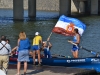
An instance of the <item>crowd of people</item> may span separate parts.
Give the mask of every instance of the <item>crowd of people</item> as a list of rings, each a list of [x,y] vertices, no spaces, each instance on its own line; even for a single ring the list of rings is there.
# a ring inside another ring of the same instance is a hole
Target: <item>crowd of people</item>
[[[34,36],[32,43],[32,47],[29,39],[28,37],[27,37],[25,32],[20,32],[19,35],[18,42],[17,40],[17,44],[12,50],[10,44],[9,45],[10,40],[5,37],[7,36],[1,36],[0,41],[0,67],[7,75],[7,71],[9,62],[9,54],[12,55],[16,53],[16,50],[18,55],[17,66],[17,71],[16,75],[20,75],[21,62],[24,62],[24,75],[26,75],[27,69],[27,62],[29,62],[29,56],[31,55],[33,58],[33,65],[36,65],[35,60],[37,54],[38,58],[38,66],[41,66],[42,65],[40,60],[41,58],[41,51],[44,51],[44,57],[47,58],[52,58],[50,48],[51,50],[52,44],[50,42],[50,37],[45,41],[42,40],[42,37],[39,32],[36,32],[35,34],[35,38]],[[80,42],[80,36],[78,32],[78,29],[74,29],[74,32],[72,33],[76,34],[74,36],[74,40],[72,41],[67,41],[69,42],[73,44],[74,44],[72,49],[72,53],[74,58],[78,58],[78,50],[79,50],[78,46]]]
[[[42,65],[40,59],[41,59],[40,48],[42,52],[44,49],[44,57],[51,58],[50,51],[49,51],[45,49],[49,47],[49,44],[47,47],[46,43],[49,42],[50,44],[49,40],[45,41],[45,45],[43,41],[42,42],[42,37],[41,37],[39,32],[37,32],[35,33],[35,37],[33,39],[32,47],[30,41],[27,37],[25,32],[20,32],[19,35],[18,42],[17,40],[17,45],[13,48],[11,50],[11,45],[9,44],[10,40],[5,37],[7,36],[2,35],[0,39],[0,69],[2,69],[5,73],[6,75],[7,73],[7,71],[9,63],[9,55],[11,55],[18,54],[17,65],[17,71],[16,75],[20,75],[21,62],[24,62],[24,75],[26,75],[27,67],[27,62],[29,62],[29,56],[31,55],[33,58],[33,64],[36,65],[35,63],[35,59],[36,55],[38,55],[38,59],[39,63],[38,66],[41,66]],[[43,47],[40,47],[40,43],[41,45]],[[50,46],[51,48],[51,43]]]

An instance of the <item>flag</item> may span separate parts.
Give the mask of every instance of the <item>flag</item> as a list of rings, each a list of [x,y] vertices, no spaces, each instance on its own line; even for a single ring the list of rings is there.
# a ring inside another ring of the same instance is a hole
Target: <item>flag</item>
[[[52,32],[65,35],[65,36],[69,36],[73,35],[73,31],[76,27],[78,30],[80,35],[82,36],[83,33],[86,28],[86,25],[79,20],[78,19],[69,17],[62,15],[57,22],[55,26],[52,31]]]

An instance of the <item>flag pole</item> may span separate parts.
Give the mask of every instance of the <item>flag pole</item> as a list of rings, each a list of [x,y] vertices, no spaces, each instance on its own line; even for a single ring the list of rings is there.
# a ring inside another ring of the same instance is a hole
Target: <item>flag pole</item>
[[[50,33],[50,35],[48,36],[47,41],[49,41],[52,34],[52,32]],[[49,40],[48,39],[49,39]]]
[[[51,32],[48,38],[50,38],[52,34],[52,32]]]

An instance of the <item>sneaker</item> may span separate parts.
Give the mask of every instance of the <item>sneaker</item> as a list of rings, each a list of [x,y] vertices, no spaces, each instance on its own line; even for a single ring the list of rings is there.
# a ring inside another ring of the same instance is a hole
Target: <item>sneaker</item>
[[[42,64],[38,64],[37,66],[42,66]]]

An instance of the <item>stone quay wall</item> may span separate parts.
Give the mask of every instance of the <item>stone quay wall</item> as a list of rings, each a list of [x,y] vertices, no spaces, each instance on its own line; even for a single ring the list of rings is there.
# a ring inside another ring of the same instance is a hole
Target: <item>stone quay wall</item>
[[[59,0],[36,0],[37,4],[36,4],[36,8],[37,10],[46,10],[46,11],[59,11]],[[3,9],[13,9],[13,0],[0,0],[0,8],[3,8]],[[24,5],[24,9],[28,9],[28,0],[23,0],[23,2],[24,4],[23,5]],[[77,11],[77,10],[73,2],[73,0],[71,2],[73,3],[71,4],[71,9],[72,11]],[[78,3],[76,2],[78,6]],[[77,0],[76,1],[77,1]]]

